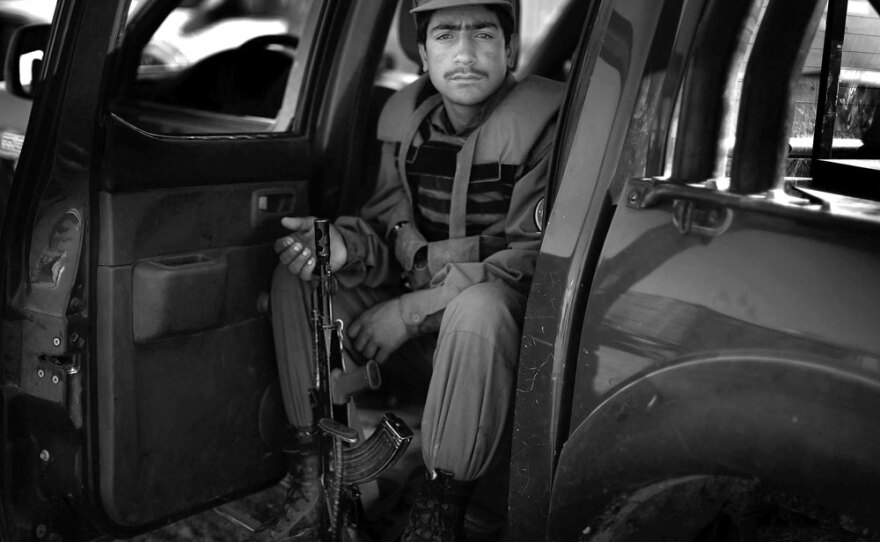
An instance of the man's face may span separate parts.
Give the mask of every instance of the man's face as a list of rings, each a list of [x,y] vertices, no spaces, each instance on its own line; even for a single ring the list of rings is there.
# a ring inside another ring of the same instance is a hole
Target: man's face
[[[425,44],[419,46],[421,58],[434,86],[447,102],[463,106],[476,106],[482,104],[500,87],[506,76],[507,69],[513,53],[511,44],[507,44],[497,15],[482,5],[446,8],[433,12],[428,26]]]

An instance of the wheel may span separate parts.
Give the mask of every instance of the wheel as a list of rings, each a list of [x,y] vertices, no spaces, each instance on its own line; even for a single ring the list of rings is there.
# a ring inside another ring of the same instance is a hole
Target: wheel
[[[665,481],[651,485],[620,499],[607,509],[598,528],[583,530],[580,540],[592,542],[684,541],[691,542],[791,541],[806,542],[856,542],[878,540],[877,534],[855,524],[851,519],[822,507],[814,501],[767,487],[757,480],[715,476],[696,476]]]

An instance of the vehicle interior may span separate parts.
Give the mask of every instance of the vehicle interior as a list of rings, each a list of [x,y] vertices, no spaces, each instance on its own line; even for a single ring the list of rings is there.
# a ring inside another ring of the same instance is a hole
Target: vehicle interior
[[[131,65],[134,54],[140,54],[140,61],[136,70],[130,69],[129,78],[118,92],[120,96],[114,110],[124,119],[150,132],[160,134],[200,134],[255,133],[284,130],[291,121],[281,109],[293,65],[298,53],[299,35],[304,25],[289,19],[286,24],[293,29],[288,33],[254,36],[237,47],[217,51],[187,66],[172,65],[155,54],[157,37],[141,29],[135,18],[130,24],[136,30],[129,35],[123,54],[129,57],[124,61]],[[378,148],[373,135],[383,105],[390,95],[419,75],[418,50],[415,43],[415,29],[405,1],[397,7],[366,107],[367,123],[363,130],[369,163],[362,178],[369,179],[377,167]],[[516,72],[518,76],[537,75],[563,81],[567,79],[573,52],[578,43],[588,3],[552,0],[547,3],[554,11],[543,8],[550,25],[540,27],[540,35],[532,36],[527,62],[521,63]],[[365,194],[347,196],[340,206],[349,213],[368,192],[370,187],[361,185]],[[296,9],[296,17],[306,15],[309,2],[303,1]]]
[[[141,440],[120,430],[102,449],[102,457],[114,457],[101,467],[101,485],[111,519],[118,524],[141,525],[186,507],[185,502],[207,502],[227,484],[243,488],[250,476],[258,487],[277,482],[278,458],[267,463],[264,450],[247,441],[265,441],[268,449],[277,445],[269,419],[283,416],[273,373],[271,331],[261,309],[246,303],[267,288],[275,262],[270,243],[283,233],[278,224],[282,216],[304,214],[336,215],[355,212],[369,194],[378,164],[379,147],[374,135],[381,108],[392,93],[416,78],[419,64],[408,0],[389,2],[371,28],[383,28],[364,45],[364,58],[341,58],[336,69],[354,74],[336,87],[323,88],[307,70],[313,55],[334,53],[315,49],[314,27],[328,14],[320,0],[277,2],[275,17],[288,31],[253,36],[235,47],[202,47],[198,59],[188,64],[176,61],[186,53],[179,41],[176,56],[155,45],[170,35],[163,26],[178,16],[192,21],[192,9],[162,0],[144,5],[131,15],[118,56],[120,78],[111,91],[111,120],[107,129],[107,151],[100,184],[102,231],[114,231],[113,238],[99,239],[99,280],[105,280],[107,335],[98,356],[100,366],[117,373],[114,381],[99,383],[101,397],[126,395],[134,385],[130,401],[115,407],[113,424],[141,427]],[[233,447],[205,434],[210,446],[184,435],[180,420],[143,415],[145,407],[167,401],[184,401],[193,420],[210,418],[217,398],[204,396],[205,405],[176,397],[202,373],[215,375],[211,357],[241,358],[259,369],[245,390],[228,391],[237,384],[232,374],[214,384],[245,403],[247,394],[264,394],[250,412],[228,413],[226,435],[235,437]],[[517,74],[537,74],[565,81],[578,43],[588,2],[555,0],[533,12],[553,24],[536,24],[529,55]],[[187,491],[162,499],[163,483],[143,479],[145,472],[179,473],[180,466],[161,458],[180,456],[180,446],[196,458],[237,448],[243,460],[225,479],[206,484],[208,465],[191,469]],[[419,426],[421,397],[405,384],[397,386],[390,367],[382,390],[359,395],[365,432],[371,431],[384,411],[402,412],[411,426]],[[415,445],[393,480],[380,480],[378,488],[364,490],[369,513],[384,514],[382,499],[416,472],[422,459]],[[506,472],[501,468],[474,500],[483,503],[486,522],[504,522]],[[221,338],[223,328],[246,326],[254,344],[251,354]],[[338,111],[320,112],[306,106],[326,99],[352,109],[349,117]],[[150,170],[132,171],[131,162],[149,156]],[[129,447],[140,457],[133,463],[112,450]],[[178,435],[177,450],[168,450],[163,434]],[[323,133],[315,150],[308,139],[316,129]],[[345,159],[318,160],[324,151]],[[211,164],[211,171],[198,171],[195,163]],[[249,424],[254,415],[262,421],[259,428]],[[142,500],[149,499],[153,506],[147,514]]]
[[[290,33],[254,36],[237,47],[218,51],[182,68],[165,63],[147,50],[141,52],[141,62],[124,92],[127,102],[162,106],[226,115],[272,119],[280,108],[284,90],[296,53],[300,37],[293,28]],[[516,74],[523,76],[533,74],[565,81],[573,51],[577,43],[586,9],[583,3],[557,1],[559,13],[552,13],[552,27],[545,27],[530,52],[528,64],[520,67]],[[413,78],[419,67],[414,28],[406,3],[401,3],[395,15],[393,29],[388,38],[373,93],[379,96],[370,107],[379,109],[389,94]],[[139,120],[158,133],[177,133],[174,124],[162,125],[153,117]],[[238,125],[222,126],[194,126],[192,130],[223,130],[242,129]],[[130,42],[144,44],[144,36],[136,35],[129,38]],[[132,44],[125,49],[130,56],[137,47]],[[298,8],[298,16],[307,10]]]

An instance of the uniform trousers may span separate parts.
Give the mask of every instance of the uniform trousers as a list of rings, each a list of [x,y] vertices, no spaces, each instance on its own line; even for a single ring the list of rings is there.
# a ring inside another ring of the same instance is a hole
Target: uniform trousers
[[[407,342],[383,366],[383,380],[389,371],[405,374],[403,385],[417,388],[424,383],[427,387],[422,423],[423,459],[428,470],[440,469],[453,473],[455,479],[469,481],[483,477],[503,442],[512,404],[526,296],[502,283],[492,282],[472,285],[461,292],[447,307],[443,315],[439,333],[420,336]],[[284,405],[290,424],[299,427],[311,426],[313,419],[307,390],[313,386],[313,361],[310,314],[312,284],[304,282],[279,264],[273,277],[271,306],[277,360]],[[403,290],[357,287],[339,290],[333,297],[334,318],[342,320],[344,328],[369,307],[402,294]],[[359,365],[366,361],[352,349],[348,336],[343,332],[346,357]]]

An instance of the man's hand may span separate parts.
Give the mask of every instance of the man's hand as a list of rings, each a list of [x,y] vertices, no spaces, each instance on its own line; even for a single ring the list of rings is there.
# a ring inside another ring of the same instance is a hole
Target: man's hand
[[[348,334],[352,341],[354,348],[362,354],[367,359],[373,359],[380,363],[384,361],[407,340],[416,334],[416,329],[406,325],[401,315],[399,299],[395,298],[375,305],[360,315],[348,328]]]
[[[280,262],[285,265],[292,274],[297,275],[303,280],[308,281],[313,278],[312,273],[316,264],[314,252],[314,217],[288,217],[282,219],[282,225],[292,233],[275,241],[274,249],[279,256]],[[331,271],[338,271],[347,261],[347,247],[338,229],[331,222],[330,227],[330,261]]]

